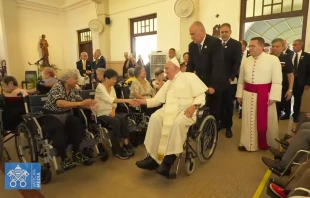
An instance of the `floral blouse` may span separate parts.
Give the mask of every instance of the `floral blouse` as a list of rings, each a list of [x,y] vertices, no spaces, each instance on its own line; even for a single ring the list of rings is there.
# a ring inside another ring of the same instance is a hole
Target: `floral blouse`
[[[142,96],[145,98],[152,98],[155,94],[156,93],[155,91],[147,80],[145,80],[146,82],[143,86],[137,79],[132,82],[130,94],[130,98],[135,98],[135,92],[137,92]]]

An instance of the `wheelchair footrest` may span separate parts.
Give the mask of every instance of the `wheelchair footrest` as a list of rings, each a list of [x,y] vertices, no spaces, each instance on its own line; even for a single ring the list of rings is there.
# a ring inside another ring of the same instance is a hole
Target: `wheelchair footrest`
[[[84,139],[80,145],[80,148],[81,150],[85,148],[91,147],[97,144],[96,141],[96,139],[86,139],[85,141]]]
[[[272,168],[268,168],[272,171],[271,172],[280,177],[282,176],[282,173],[276,169]]]

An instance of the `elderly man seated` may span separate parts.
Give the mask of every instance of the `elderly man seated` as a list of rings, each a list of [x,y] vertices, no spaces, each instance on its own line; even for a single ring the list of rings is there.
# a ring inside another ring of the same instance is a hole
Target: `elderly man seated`
[[[188,129],[196,120],[196,112],[197,108],[205,104],[205,93],[208,89],[205,85],[195,74],[189,73],[184,73],[180,72],[180,64],[176,58],[171,58],[165,66],[165,71],[169,79],[157,93],[154,98],[144,99],[136,99],[141,104],[146,104],[148,108],[157,107],[164,103],[163,107],[156,111],[150,118],[146,136],[144,143],[149,156],[143,160],[137,162],[136,164],[139,168],[151,170],[157,169],[157,172],[162,175],[167,176],[171,167],[176,159],[176,155],[183,152],[183,145],[186,139]]]
[[[310,122],[304,122],[300,127],[298,132],[292,141],[286,152],[280,152],[280,151],[276,149],[271,147],[270,151],[275,157],[276,158],[280,159],[282,161],[277,161],[264,157],[262,157],[262,161],[270,168],[276,169],[280,172],[284,172],[285,169],[298,151],[301,150],[310,150]],[[289,175],[291,171],[289,167],[287,172],[284,174]]]

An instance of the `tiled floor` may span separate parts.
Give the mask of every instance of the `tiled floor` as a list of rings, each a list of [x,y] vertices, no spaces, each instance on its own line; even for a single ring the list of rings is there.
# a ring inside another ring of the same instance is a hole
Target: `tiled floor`
[[[97,161],[90,167],[79,166],[75,169],[58,176],[53,173],[53,179],[51,183],[42,187],[41,193],[47,198],[86,198],[90,197],[111,198],[121,198],[125,197],[132,198],[160,198],[158,197],[197,198],[201,197],[210,198],[252,198],[267,169],[260,160],[262,156],[271,155],[266,151],[262,151],[250,153],[244,152],[240,152],[237,150],[240,134],[240,120],[235,117],[233,131],[234,135],[232,139],[226,139],[224,130],[219,133],[219,139],[218,146],[214,155],[207,163],[201,164],[196,159],[196,171],[190,176],[186,176],[184,169],[184,160],[182,162],[177,180],[168,180],[161,176],[153,172],[145,171],[136,168],[135,163],[146,155],[143,146],[136,149],[136,154],[131,160],[123,161],[112,157],[107,162]],[[0,185],[0,198],[22,197],[15,191],[6,191],[3,189],[4,183],[2,178]],[[281,133],[287,133],[290,129],[291,121],[280,121]],[[15,156],[15,150],[10,145],[10,152]],[[266,197],[264,191],[261,197]]]

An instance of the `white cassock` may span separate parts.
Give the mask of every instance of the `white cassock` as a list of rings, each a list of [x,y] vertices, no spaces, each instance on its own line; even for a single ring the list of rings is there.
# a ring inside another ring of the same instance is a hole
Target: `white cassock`
[[[242,98],[242,121],[240,145],[245,147],[247,151],[256,151],[260,149],[268,149],[268,146],[276,147],[278,145],[274,139],[279,137],[279,132],[276,106],[276,102],[268,107],[268,100],[281,101],[282,83],[282,69],[278,57],[264,53],[263,53],[255,60],[252,56],[247,58],[242,61],[238,83],[236,97],[238,98]]]
[[[206,85],[193,73],[183,72],[185,73],[180,72],[175,76],[174,80],[168,80],[152,99],[146,99],[148,108],[156,107],[164,103],[163,107],[151,115],[144,143],[147,151],[150,155],[157,163],[161,163],[165,155],[178,154],[183,153],[183,145],[186,139],[188,129],[196,120],[196,111],[191,118],[187,118],[184,114],[185,110],[192,105],[197,104],[203,106],[205,103],[205,93],[208,89]]]

